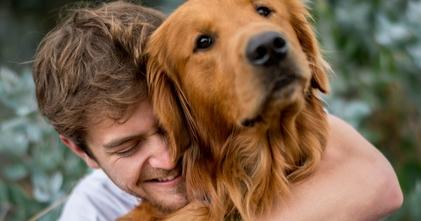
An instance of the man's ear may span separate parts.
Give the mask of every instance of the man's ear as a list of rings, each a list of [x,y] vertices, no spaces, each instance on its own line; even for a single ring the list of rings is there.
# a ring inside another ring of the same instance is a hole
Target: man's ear
[[[95,169],[100,168],[96,160],[92,158],[81,148],[71,139],[62,135],[59,135],[60,139],[64,145],[68,147],[69,149],[83,160],[84,160],[87,165],[91,168]]]

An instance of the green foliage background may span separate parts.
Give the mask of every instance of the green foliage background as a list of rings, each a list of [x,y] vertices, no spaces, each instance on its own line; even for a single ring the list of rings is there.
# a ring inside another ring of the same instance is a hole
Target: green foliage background
[[[368,1],[360,0],[314,0],[309,2],[314,16],[314,23],[327,59],[331,64],[335,72],[332,78],[332,94],[326,98],[329,110],[351,123],[385,154],[396,170],[405,195],[405,202],[403,208],[386,220],[421,220],[421,101],[420,97],[421,75],[421,0],[409,0]],[[1,0],[0,5],[0,208],[0,220],[55,220],[60,212],[61,203],[80,177],[88,171],[84,164],[59,143],[57,135],[54,131],[37,113],[30,67],[33,54],[38,43],[44,34],[53,27],[60,13],[60,8],[73,1],[67,0]],[[148,0],[142,3],[169,13],[182,0],[166,1]]]

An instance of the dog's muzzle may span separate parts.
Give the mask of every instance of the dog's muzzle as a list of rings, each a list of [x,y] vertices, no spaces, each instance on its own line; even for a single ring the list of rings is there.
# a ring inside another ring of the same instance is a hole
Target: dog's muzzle
[[[246,44],[245,55],[246,60],[253,68],[252,72],[254,72],[260,80],[265,92],[261,94],[264,97],[259,107],[260,111],[249,116],[241,121],[242,126],[247,127],[253,127],[257,124],[265,122],[265,116],[261,115],[269,103],[285,98],[292,90],[286,90],[291,85],[299,85],[297,84],[292,84],[301,80],[300,71],[294,58],[292,48],[289,48],[288,42],[281,33],[274,31],[266,31],[253,35]]]

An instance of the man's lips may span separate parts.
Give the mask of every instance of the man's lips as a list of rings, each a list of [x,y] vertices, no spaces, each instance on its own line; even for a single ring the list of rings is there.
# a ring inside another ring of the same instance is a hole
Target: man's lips
[[[178,178],[179,177],[181,176],[178,174],[175,175],[172,175],[164,177],[157,178],[145,180],[144,182],[169,182],[174,180]]]
[[[173,188],[177,186],[182,180],[182,176],[180,175],[176,175],[178,176],[171,176],[160,178],[153,179],[144,181],[144,185],[147,186],[158,188]]]
[[[155,176],[151,176],[143,180],[143,183],[156,184],[162,184],[175,182],[181,179],[181,168],[178,166],[172,170],[165,173],[157,174]]]
[[[157,168],[154,169],[152,168],[143,172],[143,177],[141,177],[140,182],[146,184],[151,184],[156,185],[154,184],[178,183],[178,181],[182,180],[182,174],[181,161],[179,161],[174,168],[170,170],[166,170]]]

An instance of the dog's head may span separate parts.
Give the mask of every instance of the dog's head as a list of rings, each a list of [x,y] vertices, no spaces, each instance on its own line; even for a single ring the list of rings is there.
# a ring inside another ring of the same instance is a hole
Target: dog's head
[[[301,0],[189,0],[174,12],[151,37],[148,50],[150,56],[148,80],[158,117],[164,122],[184,118],[188,125],[176,124],[191,129],[198,122],[207,125],[221,121],[234,127],[253,126],[257,121],[269,122],[274,113],[279,113],[282,108],[296,102],[305,102],[306,96],[314,94],[318,90],[325,93],[329,90],[326,63],[321,57],[316,38],[308,19],[309,13]],[[174,128],[174,122],[168,123],[165,127]]]

